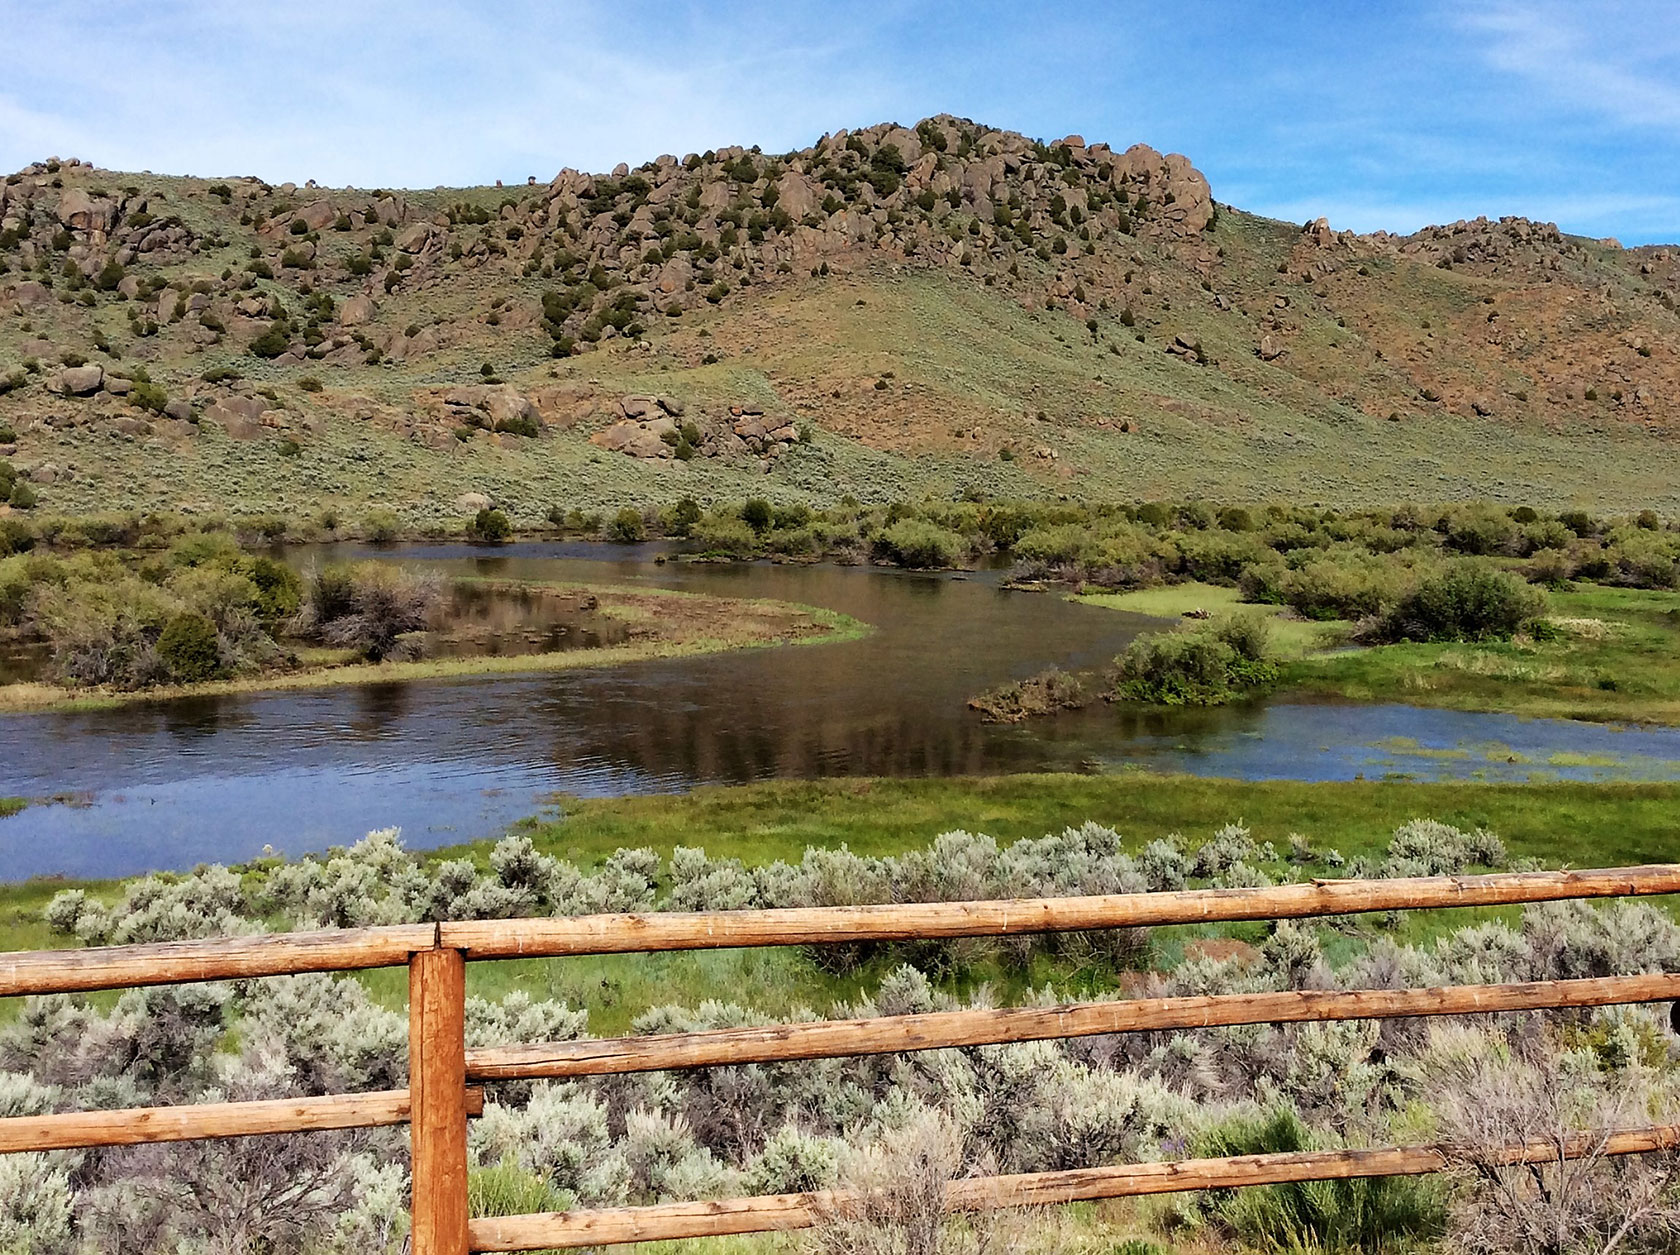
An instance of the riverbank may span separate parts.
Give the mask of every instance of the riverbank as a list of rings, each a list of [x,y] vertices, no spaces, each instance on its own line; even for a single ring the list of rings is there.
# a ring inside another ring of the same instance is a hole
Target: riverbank
[[[1194,611],[1218,617],[1240,612],[1262,613],[1270,624],[1281,667],[1278,692],[1360,702],[1393,703],[1604,723],[1680,725],[1680,592],[1584,584],[1551,593],[1543,632],[1506,641],[1410,643],[1344,648],[1352,623],[1303,620],[1280,607],[1242,603],[1238,589],[1198,583],[1181,583],[1119,594],[1074,594],[1072,600],[1181,622]]]
[[[581,583],[488,581],[499,587],[587,594],[596,598],[596,613],[629,629],[630,640],[600,647],[515,655],[349,663],[194,684],[159,686],[141,690],[78,689],[48,684],[16,684],[0,687],[0,714],[92,710],[182,698],[552,671],[686,657],[743,649],[852,640],[867,634],[869,626],[845,614],[823,608],[769,599],[735,599],[697,593]]]

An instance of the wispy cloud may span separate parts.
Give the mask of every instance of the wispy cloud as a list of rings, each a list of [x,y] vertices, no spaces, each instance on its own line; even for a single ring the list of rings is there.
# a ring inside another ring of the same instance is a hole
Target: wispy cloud
[[[1484,58],[1493,69],[1525,79],[1541,100],[1589,111],[1626,128],[1680,128],[1680,23],[1673,4],[1563,4],[1547,0],[1503,0],[1465,10],[1461,18],[1463,28],[1484,38]]]

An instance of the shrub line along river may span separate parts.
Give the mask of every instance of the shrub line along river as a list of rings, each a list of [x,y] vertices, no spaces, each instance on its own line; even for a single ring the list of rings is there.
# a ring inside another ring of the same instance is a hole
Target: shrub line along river
[[[353,841],[372,828],[398,826],[416,849],[493,836],[558,793],[605,797],[779,778],[966,775],[1024,771],[1114,772],[1140,768],[1244,779],[1340,780],[1397,773],[1425,779],[1680,779],[1680,728],[1622,728],[1392,705],[1310,704],[1283,698],[1240,708],[1179,712],[1125,710],[1105,703],[1020,725],[983,725],[964,703],[976,692],[1048,667],[1097,667],[1160,621],[1003,587],[1002,572],[939,574],[855,567],[656,563],[657,548],[554,543],[515,545],[492,551],[456,545],[373,551],[347,546],[292,550],[295,562],[378,556],[459,576],[627,584],[804,603],[842,611],[876,627],[860,640],[554,672],[183,699],[94,711],[0,716],[0,795],[77,795],[77,804],[33,806],[0,822],[0,881],[39,875],[108,876],[256,857],[267,845],[291,856]]]

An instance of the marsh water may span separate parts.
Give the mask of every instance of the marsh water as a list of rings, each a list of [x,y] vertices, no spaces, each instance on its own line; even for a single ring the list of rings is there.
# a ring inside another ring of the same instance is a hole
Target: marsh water
[[[0,880],[46,874],[113,875],[254,857],[267,846],[291,855],[353,841],[372,828],[398,826],[414,848],[491,836],[560,795],[600,796],[686,790],[702,784],[840,776],[928,776],[1044,770],[1112,773],[1141,768],[1247,779],[1460,778],[1680,779],[1680,729],[1637,729],[1382,705],[1322,704],[1283,700],[1209,711],[1140,713],[1104,704],[1014,726],[983,725],[964,703],[976,691],[1056,665],[1069,669],[1101,664],[1159,621],[1004,588],[1004,573],[927,574],[859,567],[660,563],[654,548],[528,543],[490,551],[453,545],[369,552],[347,547],[292,552],[294,562],[374,556],[456,575],[629,584],[794,601],[844,611],[875,629],[860,640],[542,673],[341,687],[136,704],[95,712],[0,716],[0,795],[70,798],[0,820]],[[526,616],[519,631],[540,635]]]

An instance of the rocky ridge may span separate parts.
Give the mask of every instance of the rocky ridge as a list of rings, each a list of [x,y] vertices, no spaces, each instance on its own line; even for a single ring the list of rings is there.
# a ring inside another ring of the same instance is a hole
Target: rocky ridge
[[[762,353],[760,309],[780,293],[831,292],[908,275],[936,275],[1058,322],[1057,341],[1105,349],[1127,364],[1148,353],[1290,406],[1331,406],[1394,422],[1432,414],[1547,426],[1622,421],[1663,436],[1680,425],[1680,249],[1625,249],[1520,218],[1466,220],[1402,236],[1268,222],[1220,205],[1190,160],[1139,144],[1119,150],[1072,135],[1051,143],[947,116],[836,132],[805,149],[777,155],[738,146],[594,174],[565,168],[546,184],[409,193],[119,174],[56,158],[8,176],[0,188],[0,416],[26,469],[48,461],[33,435],[85,431],[169,449],[213,427],[236,441],[304,442],[325,423],[370,423],[430,453],[568,439],[653,465],[719,459],[763,472],[823,430],[889,449],[1003,447],[1064,480],[1078,470],[1041,428],[1046,403],[1029,384],[1011,410],[876,367],[780,380],[747,396],[695,385],[716,362],[749,363]],[[1170,380],[1135,385],[1098,411],[1062,420],[1119,438],[1138,433],[1138,406],[1234,422],[1215,407],[1176,399]],[[579,376],[602,353],[620,378],[639,354],[676,369],[670,390],[647,395]]]

